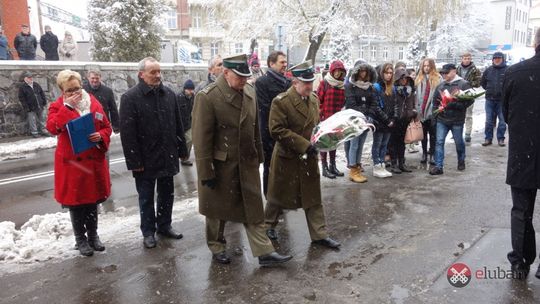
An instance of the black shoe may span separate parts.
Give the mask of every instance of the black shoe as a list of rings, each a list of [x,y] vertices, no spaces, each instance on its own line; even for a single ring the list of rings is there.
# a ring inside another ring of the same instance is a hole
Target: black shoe
[[[162,236],[173,239],[182,239],[183,237],[184,236],[180,233],[175,232],[172,228],[168,228],[167,230],[159,231],[158,229],[157,233]]]
[[[420,161],[421,164],[426,164],[427,162],[427,153],[423,153]]]
[[[397,174],[401,174],[403,172],[400,169],[398,165],[393,164],[391,167],[390,172],[393,173]]]
[[[98,251],[104,251],[105,249],[105,247],[101,241],[100,242],[99,236],[95,235],[96,236],[89,236],[88,239],[88,243],[93,250]]]
[[[498,144],[500,147],[505,147],[506,145],[504,142],[504,140],[500,140],[499,139]]]
[[[482,145],[483,146],[485,147],[486,146],[492,145],[492,141],[490,140],[485,140],[484,144],[483,142]]]
[[[85,239],[80,239],[82,240],[78,240],[77,243],[76,247],[79,251],[81,255],[88,256],[92,256],[94,252],[94,251],[90,246],[87,240]]]
[[[470,143],[471,141],[471,136],[469,135],[465,135],[465,141],[466,143]]]
[[[326,247],[334,249],[338,249],[341,245],[340,243],[328,237],[327,238],[319,240],[315,240],[311,242],[314,244],[321,245]]]
[[[191,161],[187,160],[182,160],[181,163],[182,166],[193,166],[193,163]]]
[[[336,161],[330,161],[329,170],[329,172],[335,175],[336,176],[340,176],[340,177],[344,176],[344,173],[338,170],[336,165],[335,162]]]
[[[152,248],[156,247],[157,243],[153,235],[148,236],[144,237],[143,242],[145,248]]]
[[[323,163],[322,168],[322,174],[323,176],[331,179],[335,179],[336,177],[337,176],[330,172],[327,164]]]
[[[406,166],[404,162],[403,162],[401,163],[400,163],[398,167],[401,172],[410,173],[413,171],[411,170]]]
[[[225,251],[224,251],[217,253],[213,254],[213,259],[217,262],[221,264],[228,264],[231,262],[230,258]]]
[[[462,171],[464,171],[466,167],[465,164],[465,162],[463,161],[459,161],[458,163],[457,170]]]
[[[269,266],[278,264],[286,262],[292,259],[292,255],[281,255],[275,251],[268,254],[261,256],[258,257],[260,266]]]
[[[278,239],[278,235],[277,231],[273,228],[270,228],[266,230],[266,234],[270,240],[276,240]]]
[[[440,168],[436,166],[435,166],[431,168],[429,172],[430,175],[442,175],[444,173],[442,168]]]
[[[514,279],[521,280],[525,280],[529,273],[530,269],[531,268],[527,265],[523,264],[513,264],[511,265],[512,277]],[[536,272],[535,276],[539,279],[539,271]]]

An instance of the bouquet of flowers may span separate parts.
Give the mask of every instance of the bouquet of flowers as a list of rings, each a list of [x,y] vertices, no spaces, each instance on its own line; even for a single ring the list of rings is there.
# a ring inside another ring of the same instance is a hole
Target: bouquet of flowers
[[[351,109],[347,109],[336,113],[316,126],[312,133],[311,142],[319,151],[330,151],[334,150],[342,143],[362,134],[365,131],[370,128],[375,129],[374,125],[367,122],[366,117],[360,112]]]
[[[485,90],[478,88],[472,88],[464,91],[460,90],[456,90],[451,93],[447,91],[449,90],[444,90],[441,95],[441,102],[438,108],[433,113],[438,114],[445,110],[449,103],[456,102],[462,102],[473,101],[477,98],[485,94]]]

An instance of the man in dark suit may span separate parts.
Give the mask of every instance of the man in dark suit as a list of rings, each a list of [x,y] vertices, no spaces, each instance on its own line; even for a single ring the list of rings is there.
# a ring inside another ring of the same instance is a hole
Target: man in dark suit
[[[540,103],[538,97],[540,90],[540,28],[535,34],[535,43],[536,55],[532,58],[510,66],[505,73],[503,84],[503,112],[504,118],[508,125],[509,135],[509,147],[506,183],[511,186],[511,190],[513,205],[511,212],[511,230],[512,250],[508,255],[515,278],[525,279],[529,272],[530,266],[535,260],[536,253],[535,232],[532,222],[535,202],[537,191],[540,187],[540,132]],[[540,267],[534,275],[540,279]]]

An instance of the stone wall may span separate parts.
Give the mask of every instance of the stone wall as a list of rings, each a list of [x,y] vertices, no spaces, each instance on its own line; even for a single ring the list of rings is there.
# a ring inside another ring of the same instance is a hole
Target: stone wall
[[[78,62],[52,62],[38,61],[34,62],[6,61],[0,61],[0,138],[27,135],[26,113],[23,109],[18,98],[18,90],[23,81],[21,75],[26,70],[33,72],[35,82],[39,83],[45,92],[49,103],[57,99],[62,94],[56,84],[56,77],[60,70],[69,69],[79,72],[84,79],[87,70],[97,69],[101,71],[103,83],[112,88],[118,105],[122,94],[138,82],[138,68],[137,63],[100,63]],[[184,82],[188,79],[192,79],[196,85],[201,81],[206,79],[207,69],[204,65],[194,66],[187,66],[171,64],[161,64],[163,83],[179,93]]]

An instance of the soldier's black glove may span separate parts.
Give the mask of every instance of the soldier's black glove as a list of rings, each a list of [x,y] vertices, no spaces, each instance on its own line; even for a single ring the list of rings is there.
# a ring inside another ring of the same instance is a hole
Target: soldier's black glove
[[[316,147],[312,145],[311,145],[307,148],[306,153],[309,156],[316,156],[318,153],[318,151]]]
[[[206,186],[213,190],[215,189],[217,184],[217,180],[214,178],[215,179],[203,180],[201,182],[203,186]]]

